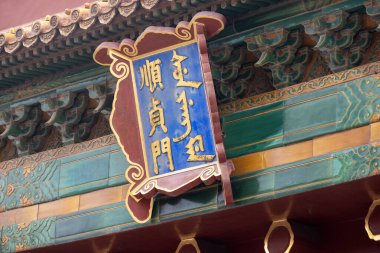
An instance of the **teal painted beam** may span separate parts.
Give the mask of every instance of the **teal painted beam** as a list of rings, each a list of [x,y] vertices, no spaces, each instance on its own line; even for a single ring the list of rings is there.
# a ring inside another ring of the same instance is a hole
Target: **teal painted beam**
[[[352,70],[355,75],[363,75],[364,77],[349,81],[334,80],[342,84],[322,89],[317,89],[313,92],[300,94],[294,97],[222,116],[225,147],[229,158],[251,153],[310,139],[322,135],[366,125],[379,119],[380,111],[380,89],[376,75],[367,75],[368,68]],[[105,144],[99,148],[88,150],[77,149],[64,157],[52,158],[47,162],[40,162],[30,166],[9,162],[13,167],[7,167],[8,175],[0,175],[1,189],[4,194],[0,195],[0,209],[7,210],[50,201],[61,198],[127,183],[123,173],[129,165],[120,148],[113,139],[112,144]],[[324,78],[317,82],[309,83],[314,87],[327,85]],[[85,147],[90,144],[82,143],[77,147]],[[311,87],[302,86],[304,90]],[[378,66],[374,63],[371,68]],[[267,95],[261,97],[268,99]],[[99,138],[100,144],[103,139]]]
[[[380,156],[380,148],[368,144],[353,148],[296,162],[246,174],[232,178],[232,182],[235,204],[239,205],[250,204],[312,190],[359,179],[377,174],[378,170],[377,166]]]
[[[6,239],[2,245],[1,252],[13,252],[16,247],[34,248],[56,243],[63,243],[121,231],[128,230],[174,220],[181,218],[209,213],[226,208],[223,202],[220,185],[198,187],[185,194],[175,198],[160,196],[156,197],[152,220],[145,224],[139,224],[133,221],[127,210],[123,201],[68,214],[35,221],[29,224],[19,224],[2,227],[2,238]],[[264,170],[250,173],[232,178],[232,187],[234,195],[235,206],[251,204],[303,192],[308,191],[372,176],[378,172],[378,164],[380,156],[380,148],[369,144],[319,156],[288,164],[269,168]]]
[[[36,248],[42,247],[48,245],[54,244],[56,235],[55,228],[55,217],[34,221],[29,224],[17,224],[9,226],[2,227],[2,242],[0,246],[0,252],[7,253]]]
[[[372,76],[367,76],[350,81],[344,82],[338,85],[308,93],[302,93],[297,96],[277,102],[270,103],[266,105],[240,111],[222,116],[222,126],[224,134],[224,143],[226,148],[227,156],[231,158],[280,146],[300,141],[304,141],[318,136],[358,127],[378,120],[380,112],[380,89],[376,75]],[[320,86],[324,86],[325,79],[322,78],[316,82],[311,82],[310,85]],[[267,99],[269,95],[264,94],[256,99]],[[361,69],[354,69],[351,73],[360,74]],[[304,85],[301,89],[307,89]]]
[[[81,152],[64,157],[41,162],[38,162],[36,166],[17,166],[16,168],[10,169],[6,175],[0,173],[0,189],[2,193],[0,196],[0,210],[4,211],[29,206],[56,200],[60,198],[71,196],[119,185],[126,184],[125,171],[129,164],[124,155],[117,144],[114,144],[85,152]]]

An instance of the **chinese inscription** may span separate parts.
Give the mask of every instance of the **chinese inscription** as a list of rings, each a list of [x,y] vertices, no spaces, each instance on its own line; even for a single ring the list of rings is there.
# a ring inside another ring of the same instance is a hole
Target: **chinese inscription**
[[[150,92],[152,93],[156,90],[157,86],[161,88],[159,89],[164,89],[164,86],[162,82],[161,67],[161,63],[160,59],[155,59],[157,60],[151,61],[146,60],[146,63],[142,66],[140,67],[141,79],[140,89],[141,89],[145,86],[147,86],[148,87]]]
[[[156,175],[196,166],[215,161],[216,154],[211,124],[204,85],[202,87],[203,79],[197,44],[194,44],[160,53],[135,61],[136,76],[139,87],[136,91],[139,102],[140,120],[142,124],[148,168]]]

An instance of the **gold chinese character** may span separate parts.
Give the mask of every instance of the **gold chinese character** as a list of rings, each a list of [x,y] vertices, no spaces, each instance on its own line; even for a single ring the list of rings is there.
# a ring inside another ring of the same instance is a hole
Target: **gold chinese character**
[[[149,134],[149,136],[152,136],[155,132],[156,128],[159,126],[161,127],[164,133],[167,133],[167,128],[165,125],[165,121],[164,116],[163,109],[161,106],[161,101],[152,97],[152,108],[149,112],[150,122],[152,128]]]
[[[189,112],[188,107],[188,105],[192,106],[193,105],[193,101],[190,99],[188,103],[185,91],[182,91],[182,92],[178,98],[177,98],[176,102],[180,104],[182,103],[181,110],[182,111],[183,111],[181,115],[182,120],[181,124],[182,126],[186,126],[186,130],[184,134],[177,138],[173,138],[174,143],[175,142],[178,142],[182,140],[187,137],[190,133],[192,128],[191,125]]]
[[[168,137],[163,138],[161,141],[157,140],[151,143],[152,155],[153,155],[154,171],[157,175],[159,173],[158,168],[158,164],[157,159],[161,154],[165,154],[166,153],[168,157],[168,162],[169,168],[172,172],[174,170],[174,166],[173,165],[171,149],[170,140]]]
[[[201,135],[197,135],[197,136],[193,138],[191,136],[186,148],[189,150],[185,153],[189,154],[187,161],[205,161],[209,162],[213,160],[214,160],[215,155],[202,155],[196,154],[196,153],[205,151],[203,143],[203,139]]]
[[[177,53],[174,49],[173,52],[173,56],[171,60],[176,68],[173,73],[173,75],[174,79],[178,80],[177,85],[177,86],[181,86],[197,88],[202,84],[202,82],[186,81],[184,79],[184,75],[188,74],[188,69],[186,68],[182,68],[182,61],[186,60],[189,57],[178,55]]]
[[[149,87],[150,92],[153,93],[156,89],[158,85],[163,90],[164,86],[162,82],[161,67],[161,60],[159,59],[155,59],[157,60],[151,61],[146,60],[146,63],[142,66],[140,66],[141,81],[140,85],[140,89],[143,89],[144,85],[148,87]]]

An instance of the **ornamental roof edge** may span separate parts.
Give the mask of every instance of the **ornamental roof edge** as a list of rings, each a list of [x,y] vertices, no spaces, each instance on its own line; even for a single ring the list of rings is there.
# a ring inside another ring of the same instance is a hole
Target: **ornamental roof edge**
[[[87,30],[99,23],[103,25],[109,24],[114,20],[116,16],[120,15],[124,17],[131,17],[137,10],[142,9],[145,11],[150,11],[159,4],[160,0],[99,0],[71,9],[67,9],[61,12],[47,16],[25,24],[0,31],[0,54],[4,53],[13,54],[23,47],[29,48],[41,42],[46,45],[57,39],[59,33],[62,39],[67,37],[79,29],[83,30]]]

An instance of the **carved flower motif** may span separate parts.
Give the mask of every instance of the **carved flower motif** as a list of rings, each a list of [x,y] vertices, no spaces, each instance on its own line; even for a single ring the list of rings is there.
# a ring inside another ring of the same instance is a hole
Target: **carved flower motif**
[[[17,227],[19,231],[27,227],[28,225],[25,223],[21,223],[17,225]]]
[[[1,244],[4,245],[9,241],[9,237],[7,235],[3,235],[1,240]]]
[[[371,123],[378,122],[380,119],[380,114],[378,113],[377,113],[373,115],[370,120]]]
[[[16,251],[19,251],[28,249],[29,248],[25,245],[21,244],[16,244]]]
[[[32,171],[32,168],[28,167],[25,167],[23,171],[23,174],[25,178],[29,176]]]
[[[29,199],[29,198],[24,195],[25,196],[22,196],[21,201],[21,203],[22,201],[21,206],[31,205],[32,203]]]
[[[14,186],[11,184],[10,183],[7,187],[7,190],[6,195],[9,196],[14,192]]]

